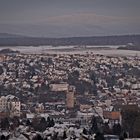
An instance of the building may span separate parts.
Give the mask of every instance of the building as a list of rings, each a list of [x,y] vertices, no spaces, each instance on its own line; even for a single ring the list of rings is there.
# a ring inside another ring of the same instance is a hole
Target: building
[[[1,113],[5,113],[9,116],[6,117],[10,116],[11,117],[16,116],[20,116],[21,102],[20,104],[19,98],[16,97],[12,95],[7,95],[9,96],[4,96],[0,97],[0,111]]]
[[[104,119],[110,120],[109,121],[109,125],[110,123],[111,127],[116,123],[118,123],[122,124],[122,117],[120,112],[118,111],[103,111],[103,115]]]
[[[5,56],[1,54],[0,55],[0,62],[6,61],[5,60]]]
[[[66,104],[67,108],[73,108],[74,106],[74,99],[75,87],[73,86],[69,86],[68,93],[67,91],[66,98]]]
[[[2,112],[7,110],[8,108],[7,109],[8,105],[7,98],[5,96],[1,96],[0,99],[0,111]]]
[[[51,91],[56,91],[54,92],[63,91],[67,91],[68,89],[68,84],[66,83],[61,83],[59,84],[50,84],[50,87]]]

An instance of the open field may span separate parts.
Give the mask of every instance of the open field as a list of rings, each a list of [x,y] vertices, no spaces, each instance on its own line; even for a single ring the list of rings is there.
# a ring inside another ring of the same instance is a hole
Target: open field
[[[82,54],[87,53],[100,54],[105,55],[126,56],[140,56],[140,51],[126,50],[119,50],[115,49],[119,46],[87,46],[86,48],[82,47],[83,48],[72,46],[63,46],[57,47],[47,46],[31,47],[21,46],[19,47],[0,47],[0,50],[7,48],[9,48],[13,50],[17,50],[21,52],[21,53],[30,54],[40,54],[44,53],[43,54],[47,53],[56,54],[77,54],[81,53]]]

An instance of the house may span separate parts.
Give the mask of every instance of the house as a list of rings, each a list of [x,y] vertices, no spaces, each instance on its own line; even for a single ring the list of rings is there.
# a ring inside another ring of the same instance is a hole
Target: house
[[[21,104],[19,100],[20,99],[12,95],[8,95],[6,96],[1,96],[0,99],[0,111],[3,112],[5,112],[8,116],[8,113],[11,117],[16,116],[20,116],[20,112]]]
[[[116,123],[120,123],[121,125],[122,121],[122,117],[120,112],[118,111],[103,111],[103,116],[105,120],[108,119],[109,121],[109,125],[110,123],[111,127]]]
[[[62,83],[58,84],[50,84],[50,87],[51,91],[67,91],[68,89],[68,84],[66,83]]]

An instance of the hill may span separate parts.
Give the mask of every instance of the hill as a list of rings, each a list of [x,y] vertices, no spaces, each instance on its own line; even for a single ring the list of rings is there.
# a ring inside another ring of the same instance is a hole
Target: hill
[[[140,45],[128,44],[127,45],[118,47],[117,49],[124,50],[131,50],[140,51]]]
[[[140,45],[140,35],[129,35],[111,36],[102,36],[84,37],[79,37],[61,38],[55,38],[37,37],[28,37],[19,35],[15,35],[2,33],[1,35],[0,33],[0,46],[32,46],[47,45],[58,46],[63,45],[61,46],[72,45],[125,45],[129,43],[132,43],[136,45]]]
[[[0,33],[0,39],[7,38],[24,38],[26,36],[14,34],[4,33]]]

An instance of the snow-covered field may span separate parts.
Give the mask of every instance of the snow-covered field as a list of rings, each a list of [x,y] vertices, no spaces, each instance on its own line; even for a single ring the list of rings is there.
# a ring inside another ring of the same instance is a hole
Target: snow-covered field
[[[105,55],[122,56],[140,56],[140,51],[124,50],[117,50],[116,48],[120,46],[85,46],[87,47],[85,48],[75,48],[75,46],[61,46],[57,47],[47,46],[41,46],[37,47],[29,46],[31,47],[23,46],[18,47],[20,46],[16,47],[0,47],[0,51],[1,50],[5,48],[9,48],[13,50],[17,50],[21,52],[21,53],[30,54],[40,54],[44,53],[43,54],[47,53],[54,54],[84,54],[88,52],[88,53],[99,54]],[[107,47],[105,48],[107,49],[102,49],[102,47]],[[106,48],[109,47],[110,47],[110,49]],[[98,47],[98,49],[96,48]]]

